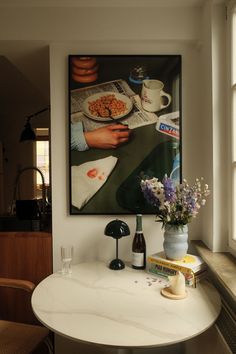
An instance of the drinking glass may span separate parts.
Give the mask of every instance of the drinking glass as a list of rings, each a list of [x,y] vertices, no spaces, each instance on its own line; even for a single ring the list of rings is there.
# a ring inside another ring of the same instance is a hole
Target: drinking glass
[[[73,257],[73,246],[62,246],[61,248],[61,252],[62,270],[62,274],[71,274],[72,272],[72,268],[71,268]]]

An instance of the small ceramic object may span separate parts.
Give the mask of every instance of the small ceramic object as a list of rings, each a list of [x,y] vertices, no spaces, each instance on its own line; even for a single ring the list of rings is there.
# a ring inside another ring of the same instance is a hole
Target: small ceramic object
[[[186,294],[180,295],[175,295],[171,292],[169,287],[165,287],[167,288],[163,288],[161,291],[161,294],[165,297],[170,298],[168,299],[178,300],[186,298],[187,294],[187,292],[184,293]]]
[[[179,270],[175,276],[169,276],[170,286],[161,290],[162,295],[163,295],[166,297],[174,299],[182,299],[186,297],[187,295],[187,293],[185,287],[185,278],[184,276]]]
[[[183,274],[179,271],[178,271],[176,275],[172,276],[169,276],[168,278],[170,282],[170,288],[171,292],[175,295],[181,295],[185,294],[185,278]]]
[[[188,226],[186,225],[177,228],[177,227],[170,225],[167,224],[165,227],[164,236],[163,248],[167,259],[174,260],[182,260],[187,253],[188,247]]]

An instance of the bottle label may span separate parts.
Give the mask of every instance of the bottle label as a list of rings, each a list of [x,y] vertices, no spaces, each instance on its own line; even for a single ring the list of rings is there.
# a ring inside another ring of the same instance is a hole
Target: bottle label
[[[132,252],[132,265],[139,267],[142,267],[144,264],[144,253],[142,253]]]

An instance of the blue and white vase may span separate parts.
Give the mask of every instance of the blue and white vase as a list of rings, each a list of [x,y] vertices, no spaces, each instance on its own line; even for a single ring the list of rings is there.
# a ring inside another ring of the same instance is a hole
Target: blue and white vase
[[[187,253],[188,249],[188,227],[187,225],[179,226],[175,226],[167,224],[165,225],[164,238],[163,247],[166,257],[171,260],[182,260]]]

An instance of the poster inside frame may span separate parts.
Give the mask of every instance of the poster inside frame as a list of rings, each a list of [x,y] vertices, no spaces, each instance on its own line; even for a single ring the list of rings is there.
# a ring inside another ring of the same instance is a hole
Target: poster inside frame
[[[140,188],[140,181],[144,176],[155,177],[162,180],[165,173],[179,183],[182,173],[181,128],[182,115],[181,108],[181,55],[91,55],[82,54],[68,56],[69,109],[69,202],[71,215],[108,214],[112,215],[141,213],[146,214],[155,214],[155,209],[146,203]]]

